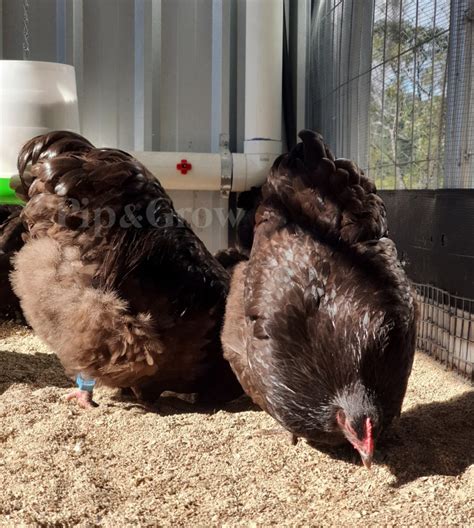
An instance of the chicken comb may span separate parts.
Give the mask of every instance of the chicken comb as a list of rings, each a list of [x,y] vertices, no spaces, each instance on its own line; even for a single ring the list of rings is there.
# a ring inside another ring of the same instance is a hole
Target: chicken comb
[[[371,420],[368,416],[365,423],[366,429],[366,433],[364,441],[364,445],[367,451],[367,452],[372,453],[374,445],[373,436],[372,437],[373,429],[373,428]]]

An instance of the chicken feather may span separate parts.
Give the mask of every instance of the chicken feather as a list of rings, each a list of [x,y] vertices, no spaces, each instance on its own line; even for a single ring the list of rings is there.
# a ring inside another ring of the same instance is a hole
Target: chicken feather
[[[156,399],[164,390],[198,393],[202,399],[227,400],[240,395],[241,389],[222,353],[219,337],[229,280],[229,274],[210,254],[185,221],[176,213],[171,200],[155,177],[139,162],[127,153],[116,149],[96,149],[86,138],[72,132],[56,131],[33,139],[24,146],[19,155],[20,191],[28,200],[20,217],[27,228],[25,245],[17,255],[12,280],[27,319],[35,331],[57,354],[68,373],[94,379],[112,387],[130,387],[144,399]]]
[[[400,412],[414,355],[416,320],[416,307],[413,289],[398,260],[394,243],[388,239],[385,207],[373,184],[352,161],[334,158],[320,135],[311,131],[302,131],[299,135],[302,140],[293,150],[277,159],[262,189],[262,200],[255,214],[253,243],[248,261],[233,260],[234,267],[222,336],[224,352],[247,394],[293,434],[320,444],[339,444],[349,440],[360,452],[365,465],[370,466],[374,440]]]

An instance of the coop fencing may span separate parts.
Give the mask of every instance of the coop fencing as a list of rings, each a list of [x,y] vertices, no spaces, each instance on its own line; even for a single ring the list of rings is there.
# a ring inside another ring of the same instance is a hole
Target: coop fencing
[[[470,299],[452,295],[445,291],[430,285],[422,284],[416,284],[420,315],[418,329],[417,344],[418,348],[441,361],[449,368],[454,369],[474,382],[474,302]]]
[[[443,160],[445,144],[444,125],[445,121],[450,10],[450,0],[425,1],[421,0],[405,1],[376,1],[373,24],[372,65],[371,77],[369,150],[368,171],[381,189],[426,189],[443,187]]]
[[[474,0],[319,0],[312,3],[311,30],[309,49],[311,98],[307,107],[307,120],[312,127],[321,131],[338,156],[354,159],[376,183],[380,190],[428,192],[432,190],[474,189],[474,83],[472,77],[474,67]],[[474,352],[473,334],[474,300],[453,295],[433,285],[423,284],[418,273],[417,287],[420,309],[418,347],[473,379]],[[410,250],[427,244],[404,232],[402,250],[412,257]],[[474,228],[474,213],[467,211],[463,228],[468,232]],[[433,218],[432,222],[445,234],[454,227]],[[466,266],[468,248],[460,254],[461,266]],[[424,267],[414,256],[412,266]],[[395,205],[389,216],[400,214]],[[461,275],[472,281],[469,270]],[[466,281],[465,290],[472,289]]]

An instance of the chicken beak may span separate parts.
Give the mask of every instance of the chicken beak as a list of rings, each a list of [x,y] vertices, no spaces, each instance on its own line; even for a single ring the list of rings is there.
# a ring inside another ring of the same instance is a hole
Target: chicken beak
[[[368,454],[360,452],[360,455],[364,466],[369,470],[371,469],[372,462],[373,458],[373,453],[370,453]]]

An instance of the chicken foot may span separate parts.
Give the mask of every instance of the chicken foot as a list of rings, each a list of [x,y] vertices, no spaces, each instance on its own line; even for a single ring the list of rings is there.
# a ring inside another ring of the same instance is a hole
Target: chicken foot
[[[93,394],[93,389],[95,385],[95,380],[92,380],[83,378],[81,374],[78,374],[76,378],[76,383],[78,388],[71,392],[66,397],[67,401],[76,400],[79,406],[85,409],[90,409],[98,406],[98,404],[92,400]]]

